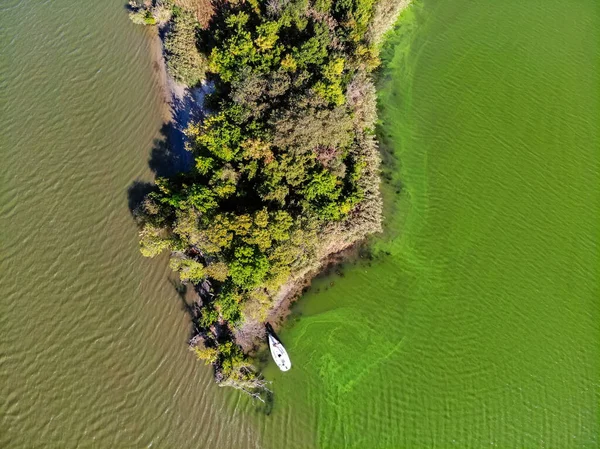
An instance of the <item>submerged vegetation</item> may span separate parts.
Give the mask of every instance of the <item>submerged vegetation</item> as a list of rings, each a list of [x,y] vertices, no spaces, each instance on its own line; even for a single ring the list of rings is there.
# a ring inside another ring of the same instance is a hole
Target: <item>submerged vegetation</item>
[[[194,324],[198,338],[191,340],[196,356],[215,366],[217,381],[250,390],[263,385],[233,337],[247,322],[263,322],[282,288],[316,269],[324,258],[380,230],[379,155],[374,134],[376,102],[371,73],[379,65],[377,37],[383,33],[373,25],[383,23],[398,2],[367,0],[255,0],[212,3],[208,16],[190,0],[184,1],[132,5],[131,19],[138,23],[162,23],[166,28],[164,43],[168,71],[176,80],[191,86],[207,79],[214,83],[215,93],[208,99],[212,113],[205,121],[191,124],[187,130],[188,146],[196,162],[192,170],[156,180],[156,190],[148,195],[136,212],[141,226],[140,238],[141,252],[150,258],[166,250],[171,253],[170,267],[179,273],[181,279],[200,287],[203,293]]]

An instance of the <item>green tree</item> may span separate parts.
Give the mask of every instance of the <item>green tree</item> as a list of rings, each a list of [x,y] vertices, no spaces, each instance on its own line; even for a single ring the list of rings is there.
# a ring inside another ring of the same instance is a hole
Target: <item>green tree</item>
[[[196,33],[197,23],[193,14],[189,12],[181,10],[172,20],[170,31],[166,34],[164,42],[168,73],[178,82],[190,86],[194,86],[204,80],[207,67],[207,62],[206,57],[199,52],[196,46]]]
[[[206,276],[205,268],[203,264],[195,260],[176,255],[170,259],[170,268],[173,270],[178,272],[182,281],[189,281],[197,283],[203,280]]]
[[[155,226],[148,222],[143,225],[140,235],[140,250],[143,255],[147,257],[154,257],[170,246],[170,240],[165,235],[166,233],[164,229]]]
[[[234,257],[229,268],[231,278],[233,283],[242,289],[249,290],[257,286],[266,279],[269,268],[269,262],[266,256],[260,252],[257,248],[250,246],[240,246],[234,249]]]
[[[198,359],[204,361],[206,365],[209,365],[216,362],[218,360],[219,352],[217,348],[211,347],[196,347],[198,346],[192,348],[195,354]]]
[[[209,99],[210,116],[189,125],[186,133],[195,164],[191,171],[156,180],[157,191],[149,194],[138,216],[141,223],[140,244],[143,254],[151,257],[165,250],[171,251],[171,266],[183,280],[198,284],[209,278],[213,295],[203,299],[196,323],[206,347],[197,354],[215,366],[220,380],[231,385],[256,385],[256,376],[240,348],[227,336],[248,317],[257,320],[264,319],[282,285],[315,269],[328,250],[347,246],[381,229],[381,200],[378,192],[379,154],[373,130],[376,122],[376,97],[371,72],[379,64],[376,40],[381,14],[392,9],[390,2],[367,0],[268,0],[235,1],[216,5],[209,27],[201,32],[192,14],[175,6],[164,45],[170,72],[176,79],[191,85],[200,82],[208,69],[216,91]]]

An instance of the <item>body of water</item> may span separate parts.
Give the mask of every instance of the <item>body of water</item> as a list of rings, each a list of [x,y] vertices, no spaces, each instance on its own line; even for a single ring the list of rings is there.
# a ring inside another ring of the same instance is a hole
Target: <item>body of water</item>
[[[197,362],[186,347],[190,322],[164,258],[144,259],[138,252],[137,231],[128,206],[132,183],[150,181],[160,153],[165,108],[152,48],[153,31],[131,24],[120,1],[98,2],[8,0],[0,4],[0,101],[2,105],[0,199],[0,329],[0,446],[4,448],[369,448],[589,448],[599,445],[600,362],[599,238],[599,13],[595,2],[426,0],[411,7],[386,44],[380,92],[382,125],[380,133],[387,146],[384,191],[387,206],[385,234],[373,241],[373,260],[363,259],[315,281],[280,334],[295,364],[285,375],[270,363],[265,370],[276,395],[270,414],[237,392],[215,386],[210,369]]]
[[[152,45],[155,38],[150,30],[130,23],[122,1],[95,2],[11,0],[0,3],[0,97],[2,124],[0,131],[1,164],[0,185],[1,250],[0,255],[0,448],[112,448],[259,447],[255,432],[239,409],[240,395],[215,386],[210,369],[198,363],[185,345],[191,328],[182,302],[171,283],[167,259],[144,259],[138,251],[137,230],[130,213],[128,190],[135,181],[150,181],[153,175],[148,161],[160,159],[161,128],[166,113]]]
[[[279,400],[273,413],[284,429],[289,415],[299,416],[303,424],[295,437],[310,433],[312,446],[326,448],[594,448],[600,443],[600,275],[599,230],[600,221],[599,44],[600,15],[596,2],[427,0],[411,6],[386,44],[380,94],[381,137],[394,155],[385,159],[386,234],[375,242],[375,258],[372,262],[342,267],[343,277],[334,275],[318,281],[296,308],[297,317],[281,335],[294,359],[295,368],[288,374],[273,373]]]

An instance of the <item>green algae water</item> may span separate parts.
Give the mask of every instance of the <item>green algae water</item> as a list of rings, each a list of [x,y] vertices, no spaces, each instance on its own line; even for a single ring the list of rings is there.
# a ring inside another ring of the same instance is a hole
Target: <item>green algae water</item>
[[[298,318],[281,333],[295,364],[289,375],[274,374],[278,399],[274,413],[284,427],[288,414],[302,415],[301,433],[315,432],[310,445],[325,448],[534,448],[591,448],[599,445],[600,320],[598,227],[600,223],[599,158],[599,11],[594,1],[572,3],[559,1],[483,2],[434,0],[412,5],[385,46],[381,90],[381,136],[394,154],[385,160],[387,215],[385,236],[375,243],[375,260],[341,268],[343,275],[320,279],[296,308]]]
[[[410,8],[385,46],[381,90],[381,136],[392,154],[385,159],[386,226],[384,235],[374,240],[374,257],[349,264],[315,282],[280,333],[295,367],[283,375],[270,363],[265,370],[276,396],[269,414],[239,394],[213,385],[210,369],[199,364],[186,349],[190,321],[174,288],[166,259],[144,260],[137,250],[137,232],[128,208],[128,189],[135,180],[151,181],[148,161],[165,117],[159,78],[154,68],[151,31],[130,24],[120,1],[97,2],[10,0],[0,3],[0,101],[2,105],[0,201],[0,447],[5,448],[452,448],[589,448],[599,446],[600,360],[599,266],[599,47],[600,14],[595,2],[427,0]]]

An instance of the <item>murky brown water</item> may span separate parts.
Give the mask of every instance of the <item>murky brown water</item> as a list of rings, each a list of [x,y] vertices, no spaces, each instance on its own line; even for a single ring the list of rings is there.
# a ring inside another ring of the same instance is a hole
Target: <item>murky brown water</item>
[[[0,356],[0,448],[93,448],[174,447],[255,447],[255,434],[237,409],[238,395],[214,386],[210,369],[198,364],[186,348],[190,322],[170,281],[166,260],[145,260],[137,249],[137,232],[128,208],[128,189],[134,180],[152,180],[148,160],[162,124],[164,110],[152,58],[148,30],[131,25],[121,1],[91,2],[87,5],[71,0],[48,1],[4,1],[0,6],[0,102],[2,106],[0,202],[1,237]]]

